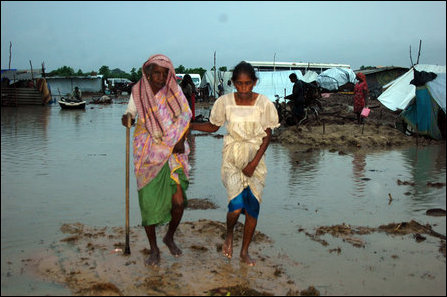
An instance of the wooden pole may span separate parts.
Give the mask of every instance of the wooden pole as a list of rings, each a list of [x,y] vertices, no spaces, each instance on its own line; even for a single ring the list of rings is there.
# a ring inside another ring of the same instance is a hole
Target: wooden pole
[[[11,52],[12,44],[10,40],[9,55],[9,68],[7,69],[11,69]]]
[[[419,64],[419,61],[421,49],[421,44],[422,40],[420,40],[418,54],[417,60],[416,64]]]
[[[217,72],[216,67],[216,50],[214,53],[214,95],[215,99],[217,98],[216,93],[216,70]]]
[[[411,44],[409,48],[410,56],[410,61],[413,68],[414,64],[412,59],[411,48]]]
[[[129,151],[130,131],[131,119],[130,114],[127,114],[126,138],[126,186],[125,205],[126,209],[125,226],[126,231],[125,244],[125,249],[124,254],[126,255],[130,255],[129,233]]]
[[[30,65],[31,69],[31,77],[34,85],[34,81],[33,70],[31,60],[29,60]]]

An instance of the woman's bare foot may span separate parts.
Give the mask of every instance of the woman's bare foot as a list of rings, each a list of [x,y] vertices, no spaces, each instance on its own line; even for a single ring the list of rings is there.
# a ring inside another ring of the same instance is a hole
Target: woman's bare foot
[[[150,254],[148,258],[145,262],[146,265],[155,266],[159,266],[160,260],[160,254],[159,250],[151,250],[149,254]]]
[[[251,259],[248,253],[243,254],[242,252],[240,255],[240,261],[250,266],[255,266],[256,263],[255,260]]]
[[[232,258],[233,248],[233,242],[232,237],[228,236],[227,236],[223,245],[222,250],[223,254],[228,258],[230,259]]]
[[[176,256],[177,257],[181,255],[182,253],[181,249],[178,248],[172,239],[168,239],[166,236],[163,238],[163,242],[166,244],[170,251],[172,255]]]

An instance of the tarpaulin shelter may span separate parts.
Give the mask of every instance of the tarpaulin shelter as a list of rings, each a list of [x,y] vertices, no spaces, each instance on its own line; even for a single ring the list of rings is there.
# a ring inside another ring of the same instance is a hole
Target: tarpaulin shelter
[[[411,100],[407,107],[400,115],[402,118],[412,129],[414,131],[420,135],[425,135],[437,140],[445,138],[445,128],[446,98],[446,74],[444,73],[436,74],[424,72],[417,72],[417,69],[415,73],[416,74],[422,73],[422,75],[431,74],[437,78],[430,77],[431,81],[418,81],[417,78],[411,81],[411,84],[416,86],[415,94],[415,98]]]
[[[315,81],[318,75],[315,71],[308,71],[303,75],[301,71],[297,70],[290,70],[288,71],[267,71],[257,72],[258,80],[257,84],[253,89],[254,92],[259,93],[265,95],[273,102],[276,98],[277,94],[280,98],[284,97],[284,92],[287,95],[291,94],[293,89],[293,83],[290,82],[289,75],[295,73],[298,79],[308,83]]]
[[[253,88],[254,92],[262,94],[268,97],[271,101],[275,101],[275,96],[284,97],[284,89],[286,89],[286,94],[288,95],[292,93],[293,83],[290,82],[289,75],[294,72],[300,80],[309,83],[315,81],[318,75],[315,71],[308,71],[303,75],[300,70],[282,70],[280,71],[262,71],[256,72],[258,79],[257,85]],[[236,91],[232,83],[232,81],[230,86],[227,81],[231,81],[232,73],[232,71],[216,71],[216,91],[221,78],[223,81],[224,93],[227,94]],[[207,71],[202,78],[201,88],[205,87],[208,82],[210,90],[211,97],[214,93],[212,89],[214,88],[214,71]]]
[[[204,88],[208,86],[210,96],[216,97],[215,92],[217,95],[218,91],[218,86],[221,80],[223,81],[222,85],[223,85],[225,95],[227,93],[233,92],[233,85],[228,85],[228,81],[231,81],[232,73],[231,71],[216,71],[216,83],[215,80],[214,75],[214,71],[209,71],[207,70],[203,76],[201,80],[200,88]]]
[[[319,74],[316,80],[319,86],[324,89],[331,91],[336,91],[342,86],[348,83],[355,84],[356,82],[356,75],[352,69],[346,68],[332,68],[327,70],[326,70]]]
[[[377,99],[385,106],[389,109],[393,111],[400,110],[404,110],[412,99],[414,99],[416,94],[416,87],[409,82],[414,78],[414,68],[418,71],[432,72],[437,74],[446,73],[446,66],[433,65],[423,64],[417,64],[407,72],[388,84],[383,87],[385,90]]]

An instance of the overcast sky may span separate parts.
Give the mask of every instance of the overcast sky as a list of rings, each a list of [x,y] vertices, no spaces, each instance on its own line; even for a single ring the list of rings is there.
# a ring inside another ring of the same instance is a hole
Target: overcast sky
[[[225,66],[232,69],[240,60],[257,61],[273,61],[275,55],[276,62],[306,62],[350,64],[354,70],[362,66],[410,66],[409,48],[411,44],[413,59],[416,63],[419,40],[423,40],[420,64],[446,65],[446,2],[424,2],[420,1],[398,2],[284,2],[276,1],[230,2],[226,1],[194,2],[141,2],[121,1],[87,2],[1,1],[1,69],[7,69],[9,62],[9,45],[12,41],[11,69],[29,69],[29,59],[36,69],[44,61],[48,72],[66,65],[77,71],[97,71],[103,65],[129,72],[134,66],[137,70],[152,54],[162,53],[170,57],[176,68],[181,64],[188,68],[202,67],[209,70],[213,65],[213,55],[216,50],[218,67]]]

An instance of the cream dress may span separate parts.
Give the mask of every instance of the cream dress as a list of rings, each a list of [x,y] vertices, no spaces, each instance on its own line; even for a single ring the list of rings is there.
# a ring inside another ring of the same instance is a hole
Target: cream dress
[[[248,186],[257,200],[261,203],[267,170],[263,156],[251,177],[245,176],[242,172],[243,168],[254,158],[262,142],[263,137],[267,135],[265,131],[268,127],[272,129],[279,127],[277,111],[274,105],[266,96],[259,94],[253,106],[245,106],[237,105],[234,97],[234,93],[230,93],[219,97],[214,104],[210,116],[210,121],[213,125],[220,126],[226,123],[226,128],[228,133],[224,138],[224,144],[222,158],[221,176],[224,185],[227,190],[227,197],[229,202],[238,195]]]

